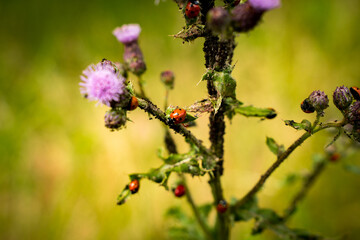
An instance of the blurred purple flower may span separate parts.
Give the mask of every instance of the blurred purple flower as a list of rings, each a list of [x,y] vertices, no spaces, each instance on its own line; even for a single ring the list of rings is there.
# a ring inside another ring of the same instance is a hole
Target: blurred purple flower
[[[113,32],[113,34],[121,43],[126,44],[137,40],[141,30],[140,26],[137,24],[130,24],[126,25],[122,25],[121,27],[117,27]]]
[[[98,103],[102,103],[109,106],[112,101],[119,101],[120,95],[124,93],[124,77],[117,73],[114,67],[111,63],[106,62],[102,62],[95,65],[93,64],[83,71],[83,75],[79,77],[84,81],[79,83],[80,87],[80,92],[85,95],[85,97],[92,101],[98,101]]]
[[[250,5],[255,9],[258,10],[263,11],[270,10],[276,8],[280,6],[280,0],[249,0]]]

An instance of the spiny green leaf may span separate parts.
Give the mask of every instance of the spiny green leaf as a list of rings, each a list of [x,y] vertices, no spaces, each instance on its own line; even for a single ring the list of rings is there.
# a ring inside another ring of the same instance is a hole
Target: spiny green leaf
[[[236,108],[233,110],[237,113],[247,117],[257,117],[271,119],[275,117],[276,117],[277,114],[275,110],[271,108],[259,108],[251,106],[240,106]]]
[[[311,122],[305,119],[300,123],[298,123],[292,120],[285,120],[285,125],[290,126],[297,130],[303,130],[310,131],[311,129]]]
[[[347,171],[355,174],[360,175],[360,167],[355,165],[350,164],[346,164],[345,166],[344,164],[344,169]]]
[[[272,152],[276,155],[278,156],[283,153],[285,149],[284,146],[285,145],[280,145],[276,143],[276,142],[273,138],[267,137],[266,139],[266,143],[270,150]]]
[[[120,205],[124,204],[131,194],[131,192],[128,187],[128,185],[126,185],[122,192],[119,195],[117,199],[117,204]]]

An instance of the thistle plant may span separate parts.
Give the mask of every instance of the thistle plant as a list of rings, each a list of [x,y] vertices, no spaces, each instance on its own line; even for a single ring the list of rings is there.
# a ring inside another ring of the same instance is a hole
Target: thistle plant
[[[232,226],[237,223],[254,220],[252,234],[259,234],[266,230],[272,231],[279,237],[285,239],[325,239],[322,236],[304,231],[290,228],[286,225],[288,220],[296,211],[298,205],[307,195],[308,191],[329,163],[338,161],[352,149],[358,148],[360,140],[360,112],[359,89],[355,87],[338,86],[332,94],[334,104],[344,117],[336,121],[325,121],[326,110],[331,103],[328,96],[321,90],[312,91],[297,108],[314,117],[313,121],[306,119],[299,122],[285,119],[284,124],[304,133],[293,143],[287,147],[276,142],[273,138],[267,137],[266,144],[276,159],[247,193],[240,193],[233,199],[225,199],[221,179],[226,172],[223,167],[224,153],[225,118],[231,119],[244,116],[269,120],[276,118],[277,114],[276,110],[268,106],[256,107],[244,102],[235,95],[236,87],[241,85],[241,80],[236,79],[231,75],[235,66],[232,61],[237,35],[249,32],[261,23],[262,16],[268,11],[280,7],[280,0],[250,0],[246,1],[224,0],[222,6],[216,6],[215,1],[199,0],[174,0],[184,18],[184,28],[173,36],[185,42],[193,42],[200,38],[204,39],[205,74],[198,79],[206,82],[208,97],[199,100],[186,108],[182,102],[174,106],[167,103],[168,96],[176,85],[176,79],[172,70],[165,70],[158,74],[166,89],[165,100],[163,110],[151,101],[151,95],[147,95],[142,76],[147,69],[138,39],[141,31],[139,24],[128,24],[114,29],[113,34],[124,46],[123,63],[104,59],[98,63],[90,65],[81,76],[81,94],[89,100],[106,105],[109,109],[105,114],[105,126],[111,130],[126,131],[125,127],[129,119],[128,112],[139,108],[161,122],[165,130],[164,141],[167,153],[158,154],[164,163],[145,172],[130,174],[128,183],[124,183],[117,200],[118,205],[126,204],[134,194],[147,190],[140,187],[143,180],[151,181],[168,191],[172,191],[175,197],[185,197],[193,212],[194,217],[187,216],[178,208],[170,208],[167,214],[171,217],[181,220],[178,226],[169,229],[170,236],[175,239],[229,239]],[[305,140],[326,129],[336,130],[323,153],[314,155],[314,167],[303,179],[302,187],[282,213],[261,206],[258,202],[258,194],[266,185],[267,180]],[[206,204],[198,206],[192,196],[186,175],[204,178],[208,180],[213,198]],[[210,147],[192,133],[191,128],[197,126],[197,119],[208,115],[209,119],[209,131]],[[173,137],[174,132],[180,134],[189,145],[189,151],[180,153]],[[210,217],[210,211],[216,211],[215,220]],[[169,186],[169,180],[176,182],[175,186]],[[135,81],[130,78],[131,74],[136,77]],[[182,231],[191,227],[192,231]]]

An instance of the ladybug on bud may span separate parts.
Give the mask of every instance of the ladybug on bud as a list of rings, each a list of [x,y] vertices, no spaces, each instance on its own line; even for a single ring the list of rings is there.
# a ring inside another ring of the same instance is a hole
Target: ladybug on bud
[[[174,124],[178,124],[184,122],[184,121],[186,117],[186,110],[181,108],[176,108],[170,115],[170,119]]]
[[[308,113],[312,113],[316,110],[315,109],[309,101],[309,100],[307,97],[301,104],[301,108],[303,112]]]
[[[189,0],[187,4],[185,10],[185,14],[187,18],[192,19],[198,17],[198,16],[200,12],[200,3],[196,0]]]
[[[138,106],[138,101],[136,97],[134,96],[132,96],[128,106],[127,109],[131,111],[136,109]]]
[[[131,181],[129,185],[129,189],[133,195],[134,194],[137,193],[139,189],[139,183],[138,179],[135,179]]]
[[[177,197],[183,197],[181,196],[185,195],[186,190],[184,185],[180,184],[175,188],[174,193],[174,195]]]
[[[356,87],[352,87],[351,86],[350,91],[354,98],[355,99],[359,101],[360,99],[360,88]]]
[[[227,211],[228,207],[228,205],[226,201],[224,200],[220,200],[216,208],[219,213],[225,213]]]

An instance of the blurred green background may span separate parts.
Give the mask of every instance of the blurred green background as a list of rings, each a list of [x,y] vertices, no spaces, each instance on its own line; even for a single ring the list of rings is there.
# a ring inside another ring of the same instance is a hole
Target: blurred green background
[[[156,5],[151,0],[85,1],[49,1],[41,0],[25,1],[0,1],[0,239],[166,239],[167,220],[162,217],[170,205],[182,205],[187,210],[186,199],[175,199],[171,193],[148,181],[142,181],[141,191],[123,206],[115,206],[117,195],[128,181],[128,173],[145,171],[149,168],[158,166],[162,163],[156,156],[157,149],[162,146],[162,125],[154,120],[150,122],[147,115],[139,109],[129,114],[134,123],[129,122],[126,129],[118,132],[110,132],[103,125],[104,106],[98,106],[82,98],[79,92],[79,75],[89,64],[98,62],[103,58],[121,62],[123,48],[111,33],[114,28],[126,23],[139,23],[142,28],[140,42],[148,68],[143,78],[147,81],[146,90],[156,104],[163,106],[164,88],[159,79],[160,71],[171,69],[176,73],[176,87],[170,97],[170,105],[189,106],[195,101],[206,97],[206,87],[204,83],[197,84],[205,71],[202,50],[203,39],[189,44],[168,36],[180,31],[184,21],[175,4],[169,0]],[[324,0],[310,1],[284,0],[281,8],[266,14],[262,23],[256,30],[236,38],[237,46],[234,58],[236,65],[233,75],[238,81],[237,96],[241,101],[258,106],[276,108],[278,117],[270,121],[237,117],[227,127],[225,142],[225,174],[222,180],[226,198],[242,197],[275,158],[265,145],[265,136],[271,136],[287,147],[301,134],[283,124],[282,120],[289,119],[300,121],[305,118],[312,120],[315,116],[303,114],[298,105],[313,90],[322,89],[329,95],[339,85],[359,85],[360,73],[360,2],[356,0]],[[360,177],[343,171],[341,163],[330,165],[288,225],[329,236],[348,234],[349,239],[360,239]],[[310,168],[312,152],[321,152],[330,139],[328,134],[320,133],[306,142],[276,171],[260,194],[260,204],[265,207],[272,207],[281,212],[300,185],[285,188],[282,183],[288,174]],[[189,179],[197,204],[212,200],[206,178]],[[231,239],[276,239],[273,234],[267,232],[262,236],[250,237],[250,223],[236,224]],[[199,126],[192,131],[208,145],[207,115],[198,120]],[[340,114],[333,105],[327,110],[327,120],[340,119]],[[180,136],[175,136],[181,151],[187,151],[187,146]]]

